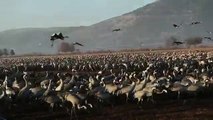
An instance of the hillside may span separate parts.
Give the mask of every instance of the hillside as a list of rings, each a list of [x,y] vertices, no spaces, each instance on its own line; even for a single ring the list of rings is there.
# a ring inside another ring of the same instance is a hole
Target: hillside
[[[53,53],[56,51],[56,45],[53,49],[49,47],[49,36],[54,32],[60,31],[71,37],[65,40],[70,42],[75,41],[80,42],[86,46],[78,49],[85,50],[103,50],[111,49],[115,50],[120,49],[134,48],[149,47],[160,46],[164,45],[166,39],[171,36],[175,36],[181,40],[191,36],[204,36],[208,35],[206,31],[213,31],[213,25],[211,22],[213,19],[212,13],[209,12],[212,11],[213,0],[159,0],[158,1],[136,10],[118,17],[112,18],[90,26],[84,27],[75,28],[71,27],[63,28],[38,28],[20,29],[5,31],[0,33],[0,47],[4,47],[15,48],[18,53],[34,52],[38,52]],[[202,21],[202,24],[194,26],[184,26],[183,28],[177,29],[172,26],[173,23],[179,24],[184,23],[189,23],[193,21]],[[111,32],[115,28],[121,28],[121,31],[117,32]],[[43,44],[40,46],[35,46],[39,43]]]

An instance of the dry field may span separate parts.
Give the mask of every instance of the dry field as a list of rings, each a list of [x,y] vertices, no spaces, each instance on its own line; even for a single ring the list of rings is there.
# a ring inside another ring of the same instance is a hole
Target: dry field
[[[37,58],[42,57],[47,58],[52,57],[50,58],[56,57],[54,58],[63,57],[75,56],[90,55],[103,55],[112,54],[133,53],[151,53],[168,52],[187,52],[200,51],[211,52],[213,51],[213,47],[208,47],[208,46],[206,47],[191,48],[169,49],[135,49],[129,50],[113,51],[105,51],[101,52],[101,51],[94,52],[90,52],[74,53],[61,53],[57,55],[46,55],[48,54],[44,55],[40,54],[41,55],[34,55],[28,54],[24,55],[8,56],[0,57],[3,58],[12,58],[10,59],[19,58]]]
[[[89,113],[84,111],[80,113],[78,113],[79,120],[118,120],[153,120],[157,119],[162,120],[174,119],[181,120],[179,119],[192,120],[212,120],[213,118],[213,98],[209,98],[207,99],[189,99],[185,101],[181,100],[182,101],[173,100],[175,101],[162,101],[158,103],[152,104],[154,103],[144,103],[140,105],[135,104],[131,103],[127,103],[127,104],[110,107],[106,107],[100,111],[92,111]],[[47,107],[39,108],[34,105],[33,104],[30,108],[22,107],[22,109],[18,108],[14,108],[13,110],[9,111],[3,111],[2,113],[7,115],[10,116],[9,119],[14,120],[69,120],[70,118],[68,114],[62,110],[57,110],[53,112],[48,112],[48,108]]]

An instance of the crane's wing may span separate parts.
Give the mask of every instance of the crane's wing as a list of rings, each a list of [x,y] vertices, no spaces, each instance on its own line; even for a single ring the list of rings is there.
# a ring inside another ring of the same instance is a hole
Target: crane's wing
[[[85,46],[77,42],[72,43],[75,45],[83,46]]]
[[[180,25],[174,24],[173,23],[173,27],[177,28],[181,26]]]
[[[57,38],[57,34],[55,33],[51,35],[50,40],[55,40]]]
[[[200,24],[202,23],[199,21],[194,21],[196,22],[192,22],[191,25],[195,25]]]
[[[182,42],[177,41],[173,42],[174,44],[179,45],[184,43]]]
[[[120,31],[122,29],[118,28],[116,29],[111,30],[114,32],[116,31]]]
[[[64,35],[60,32],[58,32],[57,34],[58,36],[62,36]]]
[[[177,44],[177,42],[173,42],[173,44]]]
[[[59,39],[63,39],[64,37],[62,33],[60,32],[58,33],[57,34]]]
[[[54,33],[50,36],[58,36],[56,35],[58,34]]]

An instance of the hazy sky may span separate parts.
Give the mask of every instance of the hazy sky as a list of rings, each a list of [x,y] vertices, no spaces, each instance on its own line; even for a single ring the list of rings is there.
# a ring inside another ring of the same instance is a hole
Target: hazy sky
[[[106,19],[120,15],[136,9],[156,0],[0,0],[0,31],[8,29],[20,28],[27,27],[40,27],[67,26],[71,26],[90,25],[101,21]]]

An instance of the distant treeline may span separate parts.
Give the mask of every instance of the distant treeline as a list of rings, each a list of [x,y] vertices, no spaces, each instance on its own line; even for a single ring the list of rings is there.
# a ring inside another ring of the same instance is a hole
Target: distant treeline
[[[202,44],[203,40],[202,37],[190,37],[188,38],[183,41],[180,42],[183,42],[183,45],[184,43],[186,47],[196,46],[200,44]],[[175,42],[180,41],[180,40],[173,36],[172,36],[165,41],[165,45],[168,47],[172,47],[177,46],[175,43]]]
[[[15,55],[15,51],[13,49],[9,49],[5,48],[4,49],[0,49],[0,56],[4,56],[3,55],[5,56],[10,55]]]
[[[74,52],[75,50],[75,46],[73,44],[66,42],[61,42],[59,46],[58,47],[58,53],[63,52]]]

